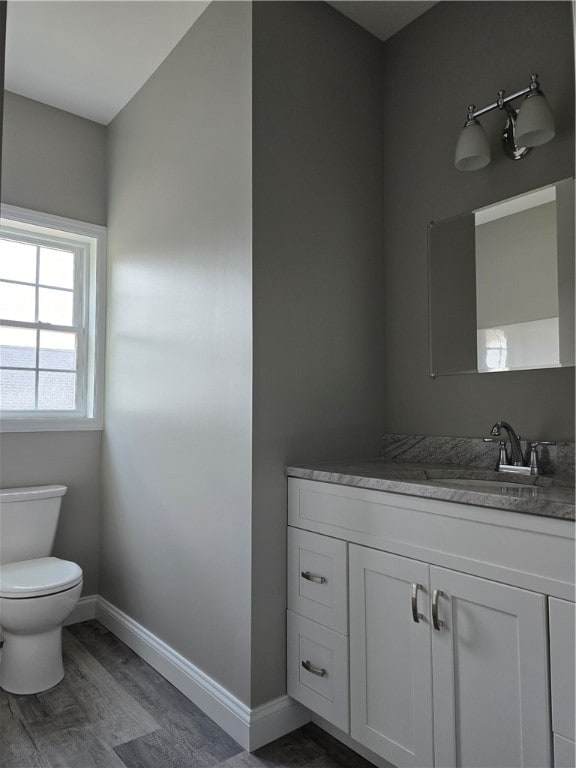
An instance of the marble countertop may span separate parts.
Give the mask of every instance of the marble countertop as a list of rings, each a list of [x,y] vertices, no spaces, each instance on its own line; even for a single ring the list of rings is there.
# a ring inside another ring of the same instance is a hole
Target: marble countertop
[[[404,463],[376,459],[367,461],[319,463],[287,466],[285,471],[288,476],[317,481],[441,500],[458,503],[499,509],[540,516],[550,517],[571,521],[575,521],[575,492],[574,481],[570,478],[542,476],[525,476],[455,465]]]

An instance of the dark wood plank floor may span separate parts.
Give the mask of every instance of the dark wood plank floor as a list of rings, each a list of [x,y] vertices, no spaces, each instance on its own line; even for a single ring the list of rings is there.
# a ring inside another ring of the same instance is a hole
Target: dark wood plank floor
[[[63,649],[66,677],[61,683],[48,691],[30,696],[19,696],[0,691],[0,763],[3,768],[213,768],[372,768],[370,764],[313,725],[308,725],[252,753],[248,753],[173,686],[95,620],[67,627],[63,632]]]

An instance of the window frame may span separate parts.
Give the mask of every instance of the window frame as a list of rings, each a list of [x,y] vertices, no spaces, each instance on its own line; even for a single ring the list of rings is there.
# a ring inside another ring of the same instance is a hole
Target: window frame
[[[74,306],[74,325],[69,327],[48,325],[45,330],[78,332],[77,365],[76,369],[77,407],[74,411],[50,411],[44,410],[0,411],[0,432],[72,431],[81,430],[99,430],[103,428],[106,264],[106,227],[9,205],[2,204],[0,211],[0,226],[3,234],[39,245],[39,237],[45,246],[63,246],[75,253],[75,268],[80,261],[81,269],[75,269],[75,302],[79,301],[78,286],[82,288],[82,307]],[[27,328],[32,324],[14,321],[13,326]],[[42,329],[40,323],[33,323],[34,327]]]

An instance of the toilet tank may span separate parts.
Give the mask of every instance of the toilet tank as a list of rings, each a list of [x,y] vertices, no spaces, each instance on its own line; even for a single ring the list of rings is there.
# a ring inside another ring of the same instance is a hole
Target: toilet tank
[[[57,527],[62,497],[68,491],[65,485],[50,485],[25,488],[0,489],[0,564],[4,564],[24,560],[46,557],[51,554]]]

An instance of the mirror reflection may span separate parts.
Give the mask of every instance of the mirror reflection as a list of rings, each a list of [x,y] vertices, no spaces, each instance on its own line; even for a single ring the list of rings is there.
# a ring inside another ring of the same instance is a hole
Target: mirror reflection
[[[495,372],[574,365],[574,179],[567,179],[464,215],[429,224],[430,342],[431,376],[469,372]]]

